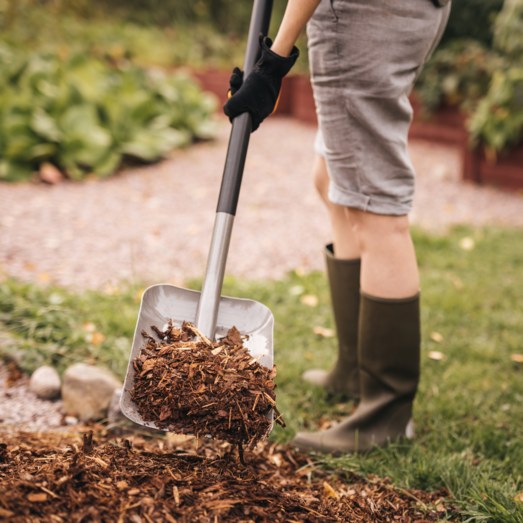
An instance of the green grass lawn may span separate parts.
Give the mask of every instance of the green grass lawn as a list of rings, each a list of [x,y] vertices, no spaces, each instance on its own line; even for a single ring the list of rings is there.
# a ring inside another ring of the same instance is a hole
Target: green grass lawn
[[[404,487],[433,490],[446,486],[460,503],[464,521],[523,522],[523,502],[514,502],[514,497],[523,490],[523,365],[512,360],[510,355],[523,354],[523,230],[458,228],[441,237],[414,230],[422,278],[422,375],[414,413],[417,436],[413,442],[392,444],[367,455],[332,458],[317,455],[312,458],[337,475],[349,471],[391,478],[393,482]],[[99,362],[123,377],[139,304],[139,286],[127,285],[117,293],[90,292],[75,296],[60,289],[24,284],[9,279],[0,284],[0,322],[16,339],[17,350],[23,351],[22,364],[29,370],[44,362],[50,362],[62,370],[73,361]],[[278,402],[287,422],[287,429],[276,428],[271,438],[286,442],[299,430],[312,430],[349,414],[355,406],[302,383],[299,376],[309,367],[326,368],[334,362],[336,351],[335,338],[325,338],[312,333],[315,326],[334,328],[325,276],[320,273],[302,274],[292,273],[280,281],[249,282],[226,278],[224,294],[255,299],[269,306],[275,315],[275,360],[278,366]],[[307,294],[317,295],[318,305],[314,307],[302,303],[301,298]],[[473,240],[474,248],[468,251],[459,245],[465,236]],[[444,360],[429,359],[431,350],[444,353]]]

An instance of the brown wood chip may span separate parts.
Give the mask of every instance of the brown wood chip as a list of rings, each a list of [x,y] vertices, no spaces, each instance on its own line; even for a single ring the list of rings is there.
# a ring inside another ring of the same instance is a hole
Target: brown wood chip
[[[434,523],[447,517],[451,521],[460,521],[447,491],[428,493],[422,491],[397,489],[375,477],[367,480],[347,470],[338,476],[331,476],[309,465],[310,457],[287,447],[262,442],[254,449],[245,451],[243,466],[230,445],[208,440],[173,443],[170,438],[147,441],[135,438],[138,448],[134,451],[130,442],[118,441],[99,432],[91,442],[90,457],[81,448],[81,436],[71,434],[10,432],[0,434],[0,447],[6,451],[0,474],[0,519],[15,522],[119,522],[124,523],[177,521],[202,523],[218,521],[326,523],[344,522],[357,523]],[[91,457],[96,457],[109,466],[99,466]],[[34,457],[47,458],[49,465]],[[68,449],[57,453],[57,447]],[[307,468],[308,474],[299,473]]]
[[[159,427],[176,433],[189,434],[199,437],[210,435],[215,439],[225,440],[231,443],[254,445],[268,433],[272,425],[268,417],[276,404],[275,385],[273,380],[276,375],[276,367],[270,369],[259,364],[259,356],[253,359],[244,345],[239,330],[232,326],[225,338],[212,345],[191,323],[184,322],[179,330],[171,319],[166,330],[162,331],[153,325],[151,329],[160,337],[159,342],[144,332],[145,342],[139,357],[134,360],[135,384],[131,396],[145,422],[153,422]],[[283,418],[278,412],[276,423],[285,426]],[[183,343],[184,335],[188,343]],[[196,335],[200,340],[193,340]]]

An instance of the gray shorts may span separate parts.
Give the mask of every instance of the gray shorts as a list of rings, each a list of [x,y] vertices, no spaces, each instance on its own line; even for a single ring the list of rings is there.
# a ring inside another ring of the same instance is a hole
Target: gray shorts
[[[448,19],[450,4],[443,8],[436,8],[431,0],[322,0],[307,27],[312,82],[319,124],[319,130],[315,146],[316,152],[325,158],[330,178],[329,198],[333,203],[379,214],[406,215],[412,207],[415,174],[407,149],[408,130],[412,119],[412,110],[408,97],[417,76],[440,40]]]

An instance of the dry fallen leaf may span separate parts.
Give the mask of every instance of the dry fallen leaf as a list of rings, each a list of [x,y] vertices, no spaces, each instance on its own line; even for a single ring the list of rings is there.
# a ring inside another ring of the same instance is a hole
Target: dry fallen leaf
[[[27,497],[28,501],[35,502],[43,502],[47,500],[47,494],[45,493],[29,493]]]
[[[318,335],[321,336],[328,338],[333,337],[335,334],[334,330],[320,326],[316,326],[313,328],[313,332]]]
[[[96,329],[96,327],[94,323],[88,322],[84,322],[82,325],[82,329],[86,332],[91,333],[95,331]]]
[[[128,482],[124,480],[120,481],[119,480],[116,484],[117,489],[119,490],[123,490],[127,488],[128,488]]]
[[[474,249],[475,245],[475,243],[473,239],[469,237],[465,237],[460,240],[459,245],[463,250],[470,251]]]
[[[430,338],[434,341],[438,343],[440,343],[442,342],[444,338],[443,337],[440,333],[436,332],[432,332],[430,335]]]
[[[282,463],[282,458],[280,453],[276,453],[278,454],[273,454],[269,456],[269,460],[278,467],[281,467]]]
[[[453,275],[451,278],[452,283],[456,289],[456,290],[461,291],[464,287],[464,285],[462,281],[459,277]]]
[[[329,420],[322,416],[320,419],[320,421],[318,427],[319,430],[325,430],[329,428],[333,425],[333,421]]]
[[[514,497],[514,501],[518,502],[523,503],[523,492],[521,492]]]
[[[103,334],[97,331],[96,331],[92,333],[91,343],[96,346],[97,346],[101,345],[106,338]]]
[[[309,294],[305,295],[304,294],[301,298],[302,303],[311,307],[316,307],[318,304],[318,299],[316,295]]]
[[[437,351],[431,351],[428,353],[428,357],[431,359],[436,360],[444,360],[446,359],[446,355],[441,352]]]
[[[332,498],[339,499],[338,495],[331,486],[326,482],[324,482],[323,485],[324,490],[323,491],[323,497],[328,498]]]
[[[15,362],[11,361],[7,363],[8,375],[6,381],[6,385],[8,389],[23,377],[22,373],[18,367]]]
[[[306,276],[307,272],[306,268],[299,266],[301,267],[296,268],[295,270],[295,274],[300,277]]]
[[[518,363],[523,363],[523,354],[512,354],[511,356],[511,360]]]
[[[188,441],[194,439],[194,436],[182,434],[167,433],[167,440],[174,445],[182,444],[183,443]]]
[[[64,177],[60,171],[52,164],[47,162],[40,165],[39,175],[42,180],[50,184],[54,184],[58,183],[64,179]]]

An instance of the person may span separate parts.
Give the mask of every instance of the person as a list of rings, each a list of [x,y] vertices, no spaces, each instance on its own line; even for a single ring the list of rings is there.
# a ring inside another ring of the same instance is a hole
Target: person
[[[241,72],[236,68],[231,79],[231,95],[223,110],[231,118],[248,110],[253,117],[253,131],[273,111],[283,78],[299,56],[294,43],[307,23],[311,77],[319,124],[315,145],[314,179],[316,187],[328,210],[332,227],[333,243],[324,249],[339,345],[338,360],[330,371],[308,370],[303,377],[306,381],[360,401],[352,415],[327,430],[297,434],[292,444],[302,450],[338,453],[364,451],[400,437],[413,435],[412,408],[420,374],[420,296],[417,263],[409,228],[408,214],[412,207],[415,174],[407,149],[407,136],[413,113],[408,97],[416,77],[438,44],[447,22],[451,5],[447,0],[290,0],[273,44],[268,38],[261,39],[262,56],[251,74],[242,83]]]

